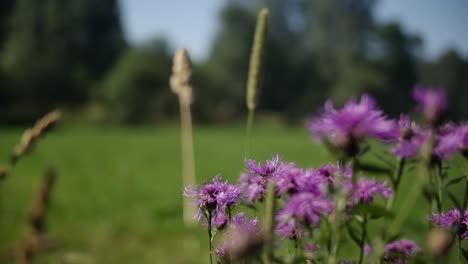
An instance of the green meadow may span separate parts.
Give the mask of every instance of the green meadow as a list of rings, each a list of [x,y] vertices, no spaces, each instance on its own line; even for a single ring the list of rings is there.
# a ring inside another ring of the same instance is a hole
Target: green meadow
[[[20,161],[8,179],[0,184],[0,249],[3,256],[27,234],[27,212],[40,185],[43,173],[48,166],[54,166],[58,171],[58,179],[54,187],[47,216],[47,230],[50,246],[36,256],[37,263],[204,263],[208,261],[205,231],[201,227],[184,228],[182,222],[182,193],[179,132],[177,126],[129,128],[114,127],[88,128],[79,128],[63,126],[47,135],[38,145],[34,152]],[[197,181],[202,182],[220,173],[225,179],[235,181],[243,169],[245,133],[243,126],[211,126],[194,128]],[[255,126],[252,141],[252,158],[260,160],[268,159],[274,153],[280,154],[284,160],[293,161],[302,166],[318,166],[332,160],[332,156],[321,146],[313,144],[305,128],[267,124]],[[421,205],[416,208],[413,215],[404,226],[409,237],[424,245],[423,237],[417,235],[427,229],[427,208],[421,197]],[[0,156],[4,162],[22,133],[22,128],[0,130]],[[405,194],[411,185],[415,171],[410,169],[404,175],[402,194],[397,197],[397,207],[405,202]],[[358,253],[351,244],[341,254],[354,256]]]

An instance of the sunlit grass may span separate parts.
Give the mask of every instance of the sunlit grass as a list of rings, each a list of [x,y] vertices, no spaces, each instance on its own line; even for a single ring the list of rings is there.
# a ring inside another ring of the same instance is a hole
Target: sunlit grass
[[[81,128],[63,127],[47,136],[38,146],[34,154],[20,161],[10,178],[0,185],[0,249],[5,250],[19,241],[24,233],[26,224],[26,215],[34,193],[38,189],[42,174],[48,165],[53,165],[58,169],[59,177],[52,194],[51,207],[47,215],[48,233],[57,246],[40,254],[39,263],[204,263],[208,261],[206,252],[207,248],[204,229],[198,227],[188,230],[183,228],[182,213],[179,131],[174,127],[116,128]],[[224,178],[235,181],[243,169],[245,132],[243,126],[226,127],[195,127],[194,134],[198,182],[209,179],[220,173]],[[276,152],[286,160],[296,162],[302,166],[317,166],[332,160],[326,149],[312,143],[306,131],[302,127],[289,128],[273,125],[256,125],[252,140],[252,156],[256,159],[266,159]],[[427,229],[426,215],[427,209],[422,202],[415,213],[419,217],[412,217],[405,228],[411,238],[424,245],[422,236],[416,236]],[[22,129],[2,129],[0,139],[0,157],[5,161],[11,149],[21,135]],[[397,206],[403,202],[405,190],[411,184],[413,172],[409,171],[404,179],[402,193],[397,200]],[[347,246],[346,255],[354,255],[352,246]]]

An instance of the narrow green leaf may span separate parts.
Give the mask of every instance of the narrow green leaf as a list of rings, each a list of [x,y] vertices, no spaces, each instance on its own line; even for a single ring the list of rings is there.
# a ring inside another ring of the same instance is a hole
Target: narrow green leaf
[[[461,205],[461,204],[455,196],[455,195],[446,189],[445,188],[445,192],[449,198],[453,203],[456,207],[457,208],[462,208]]]
[[[462,248],[462,247],[458,248],[460,249],[464,258],[464,259],[468,261],[468,251]]]
[[[466,176],[464,175],[460,177],[458,177],[456,178],[451,180],[448,182],[447,182],[445,186],[448,187],[452,185],[456,184],[464,180],[465,178],[466,180]]]
[[[347,224],[347,229],[348,233],[351,238],[356,244],[356,245],[360,246],[360,241],[359,237],[357,233],[358,232],[354,227],[349,224],[348,226]]]
[[[463,208],[467,208],[468,204],[468,180],[465,184],[465,192],[464,197]]]
[[[368,215],[370,218],[375,219],[383,217],[387,217],[392,218],[394,217],[394,213],[386,209],[384,206],[372,204],[359,204],[353,208],[352,213],[359,215]]]

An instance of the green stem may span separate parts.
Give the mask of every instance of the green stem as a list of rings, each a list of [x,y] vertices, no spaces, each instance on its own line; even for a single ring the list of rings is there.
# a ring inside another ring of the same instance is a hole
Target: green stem
[[[362,264],[363,262],[364,251],[365,243],[365,239],[367,235],[367,215],[364,215],[364,219],[362,223],[362,232],[360,250],[359,260],[359,264]]]
[[[420,170],[416,179],[412,186],[405,203],[403,205],[395,219],[388,229],[390,236],[394,235],[400,231],[402,225],[412,211],[424,186],[426,186],[430,178],[431,172],[431,164],[430,164],[432,152],[434,142],[434,137],[432,133],[431,133],[428,140],[423,146],[421,152],[421,159]]]
[[[244,157],[246,158],[250,158],[251,142],[252,133],[254,118],[254,110],[249,110],[248,113],[248,115],[246,127],[246,134],[245,149],[245,153]]]
[[[386,206],[388,210],[391,210],[395,201],[399,186],[406,162],[407,161],[403,158],[400,158],[398,162],[398,166],[396,170],[395,171],[395,175],[391,177],[392,182],[394,189],[393,193],[389,199]]]
[[[461,237],[462,236],[458,235],[458,264],[461,264],[462,262],[462,254],[461,250],[462,252],[461,243]]]
[[[328,257],[328,264],[336,264],[337,262],[339,245],[341,237],[340,229],[342,224],[342,216],[345,210],[346,206],[347,193],[342,188],[338,188],[336,193],[334,197],[335,203],[335,212],[330,216],[331,227],[330,249]],[[358,161],[356,157],[352,157],[351,164],[353,175],[353,182],[357,182],[357,167]],[[344,160],[340,160],[340,166],[344,167]]]
[[[268,184],[266,197],[265,204],[265,219],[264,223],[265,229],[265,248],[263,254],[263,261],[265,264],[269,264],[273,263],[273,259],[274,253],[273,255],[274,245],[274,216],[276,203],[275,196],[275,184],[272,180]]]
[[[211,222],[212,214],[211,210],[208,210],[208,218],[207,216],[208,224],[208,234],[209,242],[208,240],[209,246],[209,252],[210,264],[214,263],[212,261],[212,224]]]

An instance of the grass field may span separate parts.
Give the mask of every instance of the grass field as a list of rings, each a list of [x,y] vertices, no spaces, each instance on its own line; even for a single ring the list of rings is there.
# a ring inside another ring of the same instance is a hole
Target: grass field
[[[181,220],[181,183],[179,153],[179,133],[176,127],[116,128],[82,128],[62,127],[52,133],[40,143],[34,154],[20,161],[10,177],[0,185],[0,250],[5,251],[20,240],[25,235],[26,213],[46,167],[52,165],[58,169],[59,177],[53,192],[50,210],[47,217],[48,233],[55,246],[39,255],[37,263],[207,263],[205,233],[201,228],[184,229]],[[227,179],[236,180],[243,168],[244,128],[234,127],[199,127],[194,130],[198,181],[208,180],[218,173]],[[276,152],[286,160],[294,161],[303,166],[316,166],[332,160],[325,149],[310,142],[307,132],[302,128],[288,128],[270,125],[256,126],[253,135],[252,156],[256,159],[266,159]],[[0,129],[0,157],[6,161],[13,146],[19,138],[23,129]],[[414,237],[427,228],[425,206],[418,206],[416,213],[420,217],[413,217],[404,228]],[[410,172],[402,184],[409,186],[412,180]],[[404,197],[400,196],[397,204],[404,202]]]

